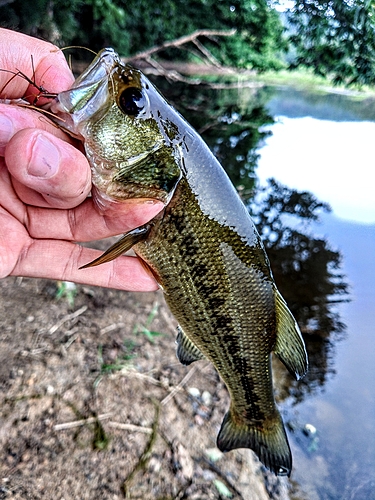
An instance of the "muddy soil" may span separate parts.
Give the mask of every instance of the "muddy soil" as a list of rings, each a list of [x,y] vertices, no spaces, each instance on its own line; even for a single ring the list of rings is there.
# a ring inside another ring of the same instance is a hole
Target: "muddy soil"
[[[10,277],[0,282],[0,499],[113,500],[124,498],[161,500],[180,499],[198,500],[227,498],[253,500],[288,498],[288,483],[285,478],[277,479],[267,472],[250,450],[238,450],[222,455],[215,446],[216,437],[229,403],[227,391],[209,362],[199,361],[185,368],[178,362],[175,353],[176,322],[169,313],[161,293],[128,293],[92,287],[77,286],[76,295],[69,303],[68,296],[57,297],[63,289],[57,282]]]

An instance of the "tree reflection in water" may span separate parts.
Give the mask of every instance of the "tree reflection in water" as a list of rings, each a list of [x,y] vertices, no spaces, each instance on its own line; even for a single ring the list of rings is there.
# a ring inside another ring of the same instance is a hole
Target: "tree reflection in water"
[[[312,193],[295,191],[270,179],[266,188],[256,188],[256,169],[258,157],[257,151],[265,137],[271,133],[263,128],[274,122],[265,105],[270,93],[257,89],[246,88],[215,90],[208,87],[191,86],[178,83],[172,84],[157,80],[156,84],[173,104],[202,136],[226,170],[254,219],[266,248],[277,285],[301,327],[309,357],[309,372],[301,381],[297,382],[274,361],[279,400],[290,396],[294,403],[301,401],[307,393],[315,391],[324,385],[328,375],[333,373],[333,345],[345,328],[334,309],[334,305],[347,299],[348,286],[341,272],[341,254],[331,248],[327,240],[315,237],[308,229],[309,222],[318,221],[320,212],[331,210],[327,204],[318,200]]]

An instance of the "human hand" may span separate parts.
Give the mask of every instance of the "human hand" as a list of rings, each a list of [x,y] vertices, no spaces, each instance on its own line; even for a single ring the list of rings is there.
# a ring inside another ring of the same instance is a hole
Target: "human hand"
[[[99,251],[83,247],[73,243],[99,239],[125,232],[147,222],[161,210],[163,205],[153,200],[130,200],[126,203],[119,204],[107,215],[100,215],[94,205],[92,198],[88,198],[91,188],[90,167],[78,144],[39,113],[23,107],[0,103],[0,278],[10,275],[56,279],[129,290],[148,291],[155,290],[157,286],[153,278],[148,275],[137,258],[123,256],[111,262],[97,267],[79,270],[80,266],[98,257]],[[74,80],[62,53],[52,45],[43,41],[4,29],[0,29],[0,70],[20,71],[52,93],[68,89]],[[12,77],[10,73],[0,71],[0,99],[15,99],[27,96],[31,103],[38,91],[21,76]],[[37,105],[45,104],[46,100],[41,98]]]

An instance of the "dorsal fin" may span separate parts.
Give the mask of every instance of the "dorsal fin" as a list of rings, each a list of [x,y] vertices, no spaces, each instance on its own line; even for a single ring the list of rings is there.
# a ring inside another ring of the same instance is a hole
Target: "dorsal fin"
[[[305,348],[304,342],[298,326],[285,301],[278,291],[279,290],[275,290],[275,304],[276,310],[277,332],[276,343],[274,349],[275,354],[277,355],[287,368],[298,380],[304,376],[307,370],[308,366],[307,354]]]

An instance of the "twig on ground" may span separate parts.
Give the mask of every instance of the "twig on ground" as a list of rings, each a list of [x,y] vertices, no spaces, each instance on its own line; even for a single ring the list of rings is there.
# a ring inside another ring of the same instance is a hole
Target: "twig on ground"
[[[136,371],[132,369],[127,369],[125,373],[128,377],[129,375],[136,378],[147,381],[153,384],[153,385],[160,386],[162,385],[160,381],[150,376]]]
[[[102,335],[111,332],[120,328],[124,328],[126,325],[126,324],[121,322],[119,323],[114,323],[107,326],[101,329],[99,333]]]
[[[54,333],[65,323],[77,317],[82,314],[88,309],[88,308],[87,304],[76,311],[72,313],[65,316],[49,329],[49,334],[53,334]]]
[[[98,421],[109,419],[112,415],[113,414],[109,413],[107,414],[103,414],[96,417],[89,417],[85,419],[78,420],[70,422],[60,423],[62,424],[57,424],[54,426],[54,430],[57,431],[69,429],[78,427],[90,424],[92,424]]]
[[[108,426],[116,429],[125,430],[133,432],[138,432],[148,434],[152,434],[153,430],[152,428],[147,427],[143,427],[132,424],[122,423],[113,421],[109,421],[111,422],[108,422]]]
[[[138,471],[145,469],[151,456],[152,450],[156,441],[159,422],[160,408],[160,404],[155,402],[155,416],[152,428],[151,436],[146,446],[144,451],[133,469],[125,480],[122,487],[125,497],[128,498],[131,496],[129,491],[131,483]]]
[[[160,404],[162,406],[166,405],[171,399],[173,399],[177,392],[179,392],[188,381],[195,373],[196,372],[198,367],[194,365],[177,386],[176,386],[171,390],[170,394],[163,399]]]

